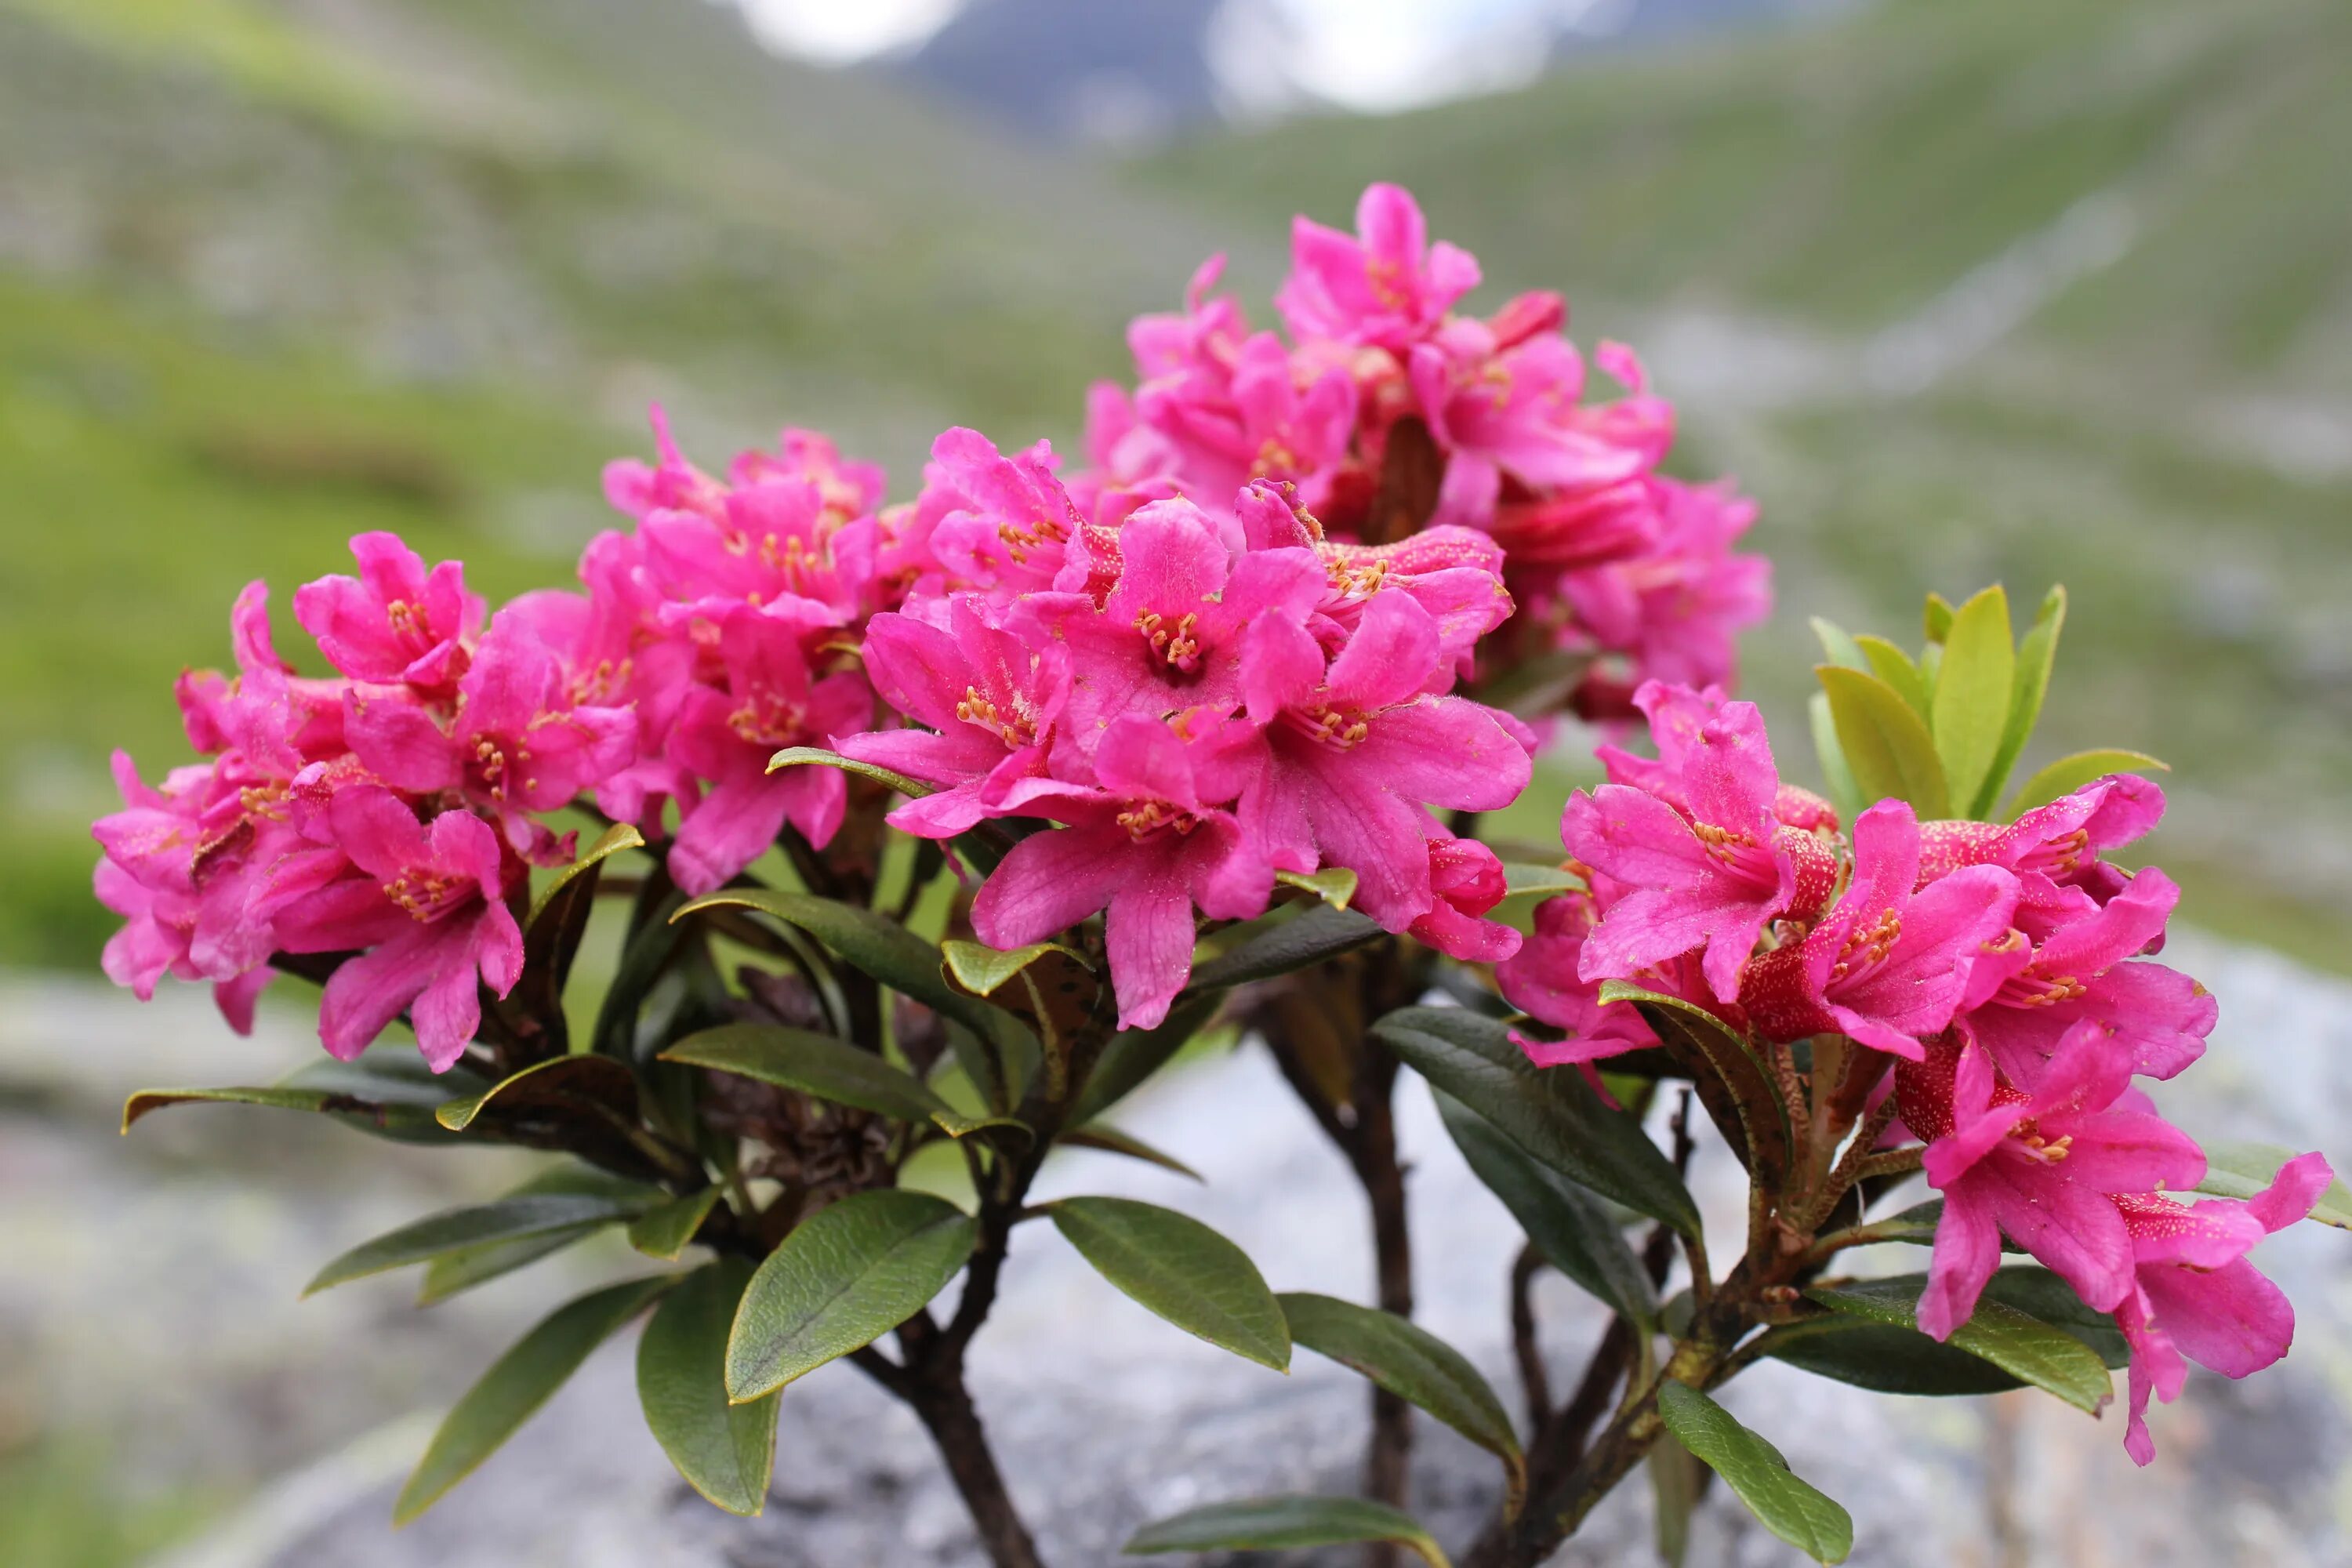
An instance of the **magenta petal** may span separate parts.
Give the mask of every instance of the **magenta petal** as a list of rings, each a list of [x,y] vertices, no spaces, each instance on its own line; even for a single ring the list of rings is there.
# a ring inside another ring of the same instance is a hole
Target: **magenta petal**
[[[2171,1265],[2146,1269],[2140,1281],[2153,1306],[2155,1316],[2183,1354],[2227,1377],[2244,1377],[2278,1361],[2292,1347],[2294,1321],[2293,1308],[2282,1291],[2249,1262],[2242,1259],[2207,1273]]]
[[[2001,1247],[1999,1227],[1990,1207],[1969,1185],[1962,1184],[1947,1190],[1936,1234],[1927,1285],[1917,1304],[1917,1323],[1922,1331],[1941,1342],[1972,1316],[1979,1295],[1999,1262]]]
[[[1104,908],[1133,871],[1118,849],[1129,841],[1123,829],[1076,827],[1035,832],[1013,847],[974,899],[971,915],[975,933],[990,946],[1007,951],[1051,937]]]

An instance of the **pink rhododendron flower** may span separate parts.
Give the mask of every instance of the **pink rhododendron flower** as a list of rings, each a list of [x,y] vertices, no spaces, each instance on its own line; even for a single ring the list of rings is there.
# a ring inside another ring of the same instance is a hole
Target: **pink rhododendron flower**
[[[382,684],[404,683],[425,692],[443,694],[452,690],[467,666],[469,643],[480,632],[484,601],[465,590],[461,563],[443,561],[427,570],[421,556],[390,533],[371,531],[350,542],[360,569],[358,577],[333,575],[303,585],[294,595],[295,616],[337,670],[354,679]]]
[[[2308,1215],[2335,1176],[2326,1158],[2310,1152],[2285,1162],[2268,1188],[2245,1202],[2212,1199],[2187,1205],[2157,1192],[2123,1195],[2115,1200],[2132,1244],[2136,1281],[2115,1312],[2131,1352],[2126,1450],[2143,1467],[2155,1458],[2145,1415],[2151,1394],[2168,1405],[2179,1397],[2190,1359],[2230,1378],[2242,1378],[2276,1362],[2288,1352],[2294,1334],[2294,1311],[2284,1295],[2243,1257],[2255,1243]]]
[[[2071,1031],[2038,1089],[2030,1094],[2001,1081],[1985,1050],[1939,1037],[1920,1060],[1897,1064],[1895,1089],[1905,1125],[1926,1141],[1925,1174],[1944,1199],[1927,1290],[1918,1304],[1919,1327],[1940,1341],[1967,1321],[2000,1258],[2004,1234],[2064,1279],[2095,1310],[2114,1310],[2135,1287],[2133,1241],[2112,1195],[2193,1187],[2205,1176],[2205,1159],[2194,1142],[2155,1114],[2125,1102],[2131,1071],[2098,1025],[2084,1022]]]
[[[1381,348],[1401,353],[1443,321],[1451,306],[1481,280],[1476,260],[1445,241],[1430,246],[1421,208],[1409,193],[1395,185],[1376,184],[1367,188],[1357,208],[1357,234],[1350,236],[1299,217],[1293,226],[1293,269],[1276,297],[1276,306],[1294,336]]]
[[[1507,925],[1480,918],[1502,900],[1508,889],[1502,863],[1491,849],[1475,840],[1435,836],[1428,845],[1433,900],[1430,910],[1409,926],[1410,935],[1464,962],[1494,963],[1508,960],[1521,946],[1521,935]]]
[[[2015,877],[1993,865],[1964,868],[1914,891],[1919,856],[1919,824],[1907,803],[1884,799],[1864,811],[1855,825],[1852,882],[1834,908],[1800,942],[1776,949],[1750,963],[1738,995],[1754,1027],[1769,1039],[1791,1040],[1824,1031],[1842,1032],[1862,1044],[1916,1060],[1924,1053],[1920,1041],[1945,1030],[1964,996],[1973,967],[1985,947],[2007,933],[2019,895]]]
[[[1264,912],[1272,887],[1271,869],[1247,847],[1236,819],[1210,804],[1223,791],[1203,776],[1223,766],[1213,754],[1224,738],[1188,742],[1166,723],[1128,713],[1110,721],[1093,754],[1094,787],[1039,780],[1020,789],[1022,805],[1070,825],[1022,838],[982,889],[971,911],[975,932],[989,945],[1007,950],[1045,939],[1099,910],[1107,910],[1106,937],[1122,1028],[1148,1028],[1160,1024],[1190,974],[1196,907],[1213,919],[1246,920]]]
[[[504,896],[521,873],[488,822],[463,810],[445,812],[425,825],[388,788],[362,784],[338,792],[328,813],[336,845],[352,871],[294,898],[276,915],[279,945],[289,953],[361,951],[336,968],[322,994],[320,1037],[331,1055],[352,1060],[404,1010],[410,1014],[422,1052],[436,1073],[453,1065],[479,1027],[479,985],[503,997],[519,979],[523,961],[522,937]]]
[[[1578,890],[1545,900],[1534,913],[1534,931],[1515,955],[1496,966],[1496,983],[1507,1000],[1529,1016],[1566,1033],[1566,1039],[1549,1042],[1515,1030],[1513,1037],[1535,1066],[1549,1067],[1587,1063],[1660,1043],[1636,1007],[1629,1004],[1599,1001],[1600,982],[1582,979],[1580,963],[1585,942],[1600,917],[1593,895]],[[1658,988],[1650,971],[1630,978],[1648,988]]]
[[[1704,972],[1716,998],[1728,1003],[1739,994],[1741,970],[1768,924],[1777,917],[1808,921],[1830,894],[1836,873],[1834,860],[1813,835],[1782,827],[1774,813],[1780,783],[1761,718],[1753,704],[1734,701],[1706,719],[1682,755],[1679,782],[1685,811],[1643,790],[1614,784],[1571,796],[1562,817],[1562,838],[1573,857],[1627,888],[1585,940],[1579,969],[1583,979],[1622,978],[1702,948]]]

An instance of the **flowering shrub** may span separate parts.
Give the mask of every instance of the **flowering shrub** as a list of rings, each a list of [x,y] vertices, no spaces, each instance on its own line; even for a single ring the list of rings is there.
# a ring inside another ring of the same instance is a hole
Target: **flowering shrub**
[[[148,1091],[126,1110],[220,1099],[307,1110],[411,1142],[516,1142],[566,1157],[514,1195],[420,1220],[336,1258],[316,1286],[418,1263],[434,1300],[615,1225],[652,1259],[709,1258],[607,1287],[561,1308],[459,1404],[400,1499],[405,1519],[456,1485],[604,1338],[651,1308],[638,1353],[647,1421],[688,1481],[725,1509],[762,1506],[782,1385],[843,1356],[911,1405],[935,1436],[996,1563],[1036,1563],[964,1390],[963,1357],[992,1307],[1014,1226],[1045,1217],[1114,1284],[1191,1331],[1277,1368],[1305,1343],[1375,1382],[1365,1500],[1254,1499],[1146,1526],[1134,1552],[1349,1538],[1443,1555],[1401,1505],[1416,1405],[1495,1452],[1507,1484],[1470,1563],[1535,1563],[1669,1431],[1788,1540],[1835,1562],[1851,1526],[1706,1393],[1761,1356],[1876,1388],[1956,1394],[2029,1381],[2095,1413],[2128,1364],[2128,1448],[2147,1459],[2147,1404],[2179,1394],[2188,1360],[2241,1377],[2285,1352],[2293,1314],[2244,1254],[2305,1214],[2352,1220],[2320,1156],[2198,1145],[2130,1087],[2197,1060],[2217,1004],[2154,954],[2179,890],[2110,858],[2155,826],[2164,803],[2129,752],[2063,759],[1993,810],[2039,714],[2064,601],[2055,594],[2020,645],[2000,589],[1930,609],[1925,657],[1830,629],[1812,725],[1827,795],[1784,782],[1758,709],[1727,698],[1734,634],[1767,608],[1764,563],[1731,552],[1754,513],[1733,491],[1664,477],[1674,413],[1622,346],[1592,356],[1624,395],[1592,402],[1556,295],[1523,294],[1484,320],[1455,309],[1479,274],[1398,189],[1374,186],[1350,237],[1300,219],[1276,331],[1254,331],[1205,265],[1178,313],[1134,324],[1139,384],[1093,390],[1084,470],[956,428],[940,437],[913,500],[806,431],[705,474],[655,418],[656,461],[614,464],[605,494],[627,523],[588,544],[574,590],[488,605],[388,534],[353,540],[356,573],[304,584],[291,606],[332,674],[303,675],[278,654],[262,584],[232,612],[235,673],[184,676],[177,695],[197,763],[149,784],[118,755],[123,809],[98,822],[97,895],[123,918],[106,972],[146,997],[166,974],[205,982],[240,1030],[276,973],[317,982],[324,1062],[273,1087]],[[1378,1255],[1377,1307],[1269,1290],[1246,1257],[1181,1214],[1119,1199],[1025,1200],[1045,1159],[1066,1142],[1158,1157],[1102,1117],[1221,1018],[1260,1040],[1363,1184]],[[1512,1282],[1532,1422],[1524,1438],[1475,1370],[1417,1328],[1391,1100],[1402,1065],[1427,1079],[1465,1155],[1528,1232]],[[1616,727],[1646,718],[1654,755],[1602,745],[1607,783],[1566,803],[1559,864],[1507,864],[1475,823],[1521,796],[1562,713]],[[1527,1288],[1555,1267],[1616,1312],[1580,1394],[1556,1409],[1542,1384]],[[1751,1178],[1749,1234],[1719,1276],[1684,1178],[1694,1096]],[[625,928],[584,1038],[565,1008],[575,953],[602,900]],[[1874,1242],[1933,1242],[1925,1274],[1832,1279],[1841,1253]],[[962,1205],[898,1184],[908,1161],[940,1143],[958,1148],[972,1190]],[[1882,1200],[1917,1172],[1938,1198],[1883,1216]],[[1679,1093],[1669,1154],[1643,1120]],[[425,1071],[380,1037],[404,1021]]]

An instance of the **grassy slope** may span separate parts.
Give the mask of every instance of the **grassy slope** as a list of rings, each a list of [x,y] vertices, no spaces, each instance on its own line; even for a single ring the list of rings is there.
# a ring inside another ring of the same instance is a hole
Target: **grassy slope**
[[[2352,213],[2340,177],[2352,154],[2352,14],[2324,0],[2254,0],[2227,7],[2176,3],[1886,0],[1832,26],[1572,69],[1521,92],[1381,121],[1323,121],[1171,151],[1135,170],[1139,183],[1265,226],[1297,209],[1339,221],[1366,179],[1400,179],[1423,195],[1436,230],[1475,248],[1492,280],[1485,297],[1542,284],[1601,304],[1581,329],[1633,331],[1678,309],[1735,312],[1844,346],[1898,321],[2089,195],[2121,195],[2137,218],[2137,241],[2120,261],[2059,291],[2009,341],[1927,395],[1895,399],[1859,387],[1777,407],[1693,405],[1683,465],[1735,470],[1766,504],[1755,542],[1780,563],[1781,612],[1749,648],[1755,687],[1780,727],[1796,725],[1812,613],[1915,640],[1918,594],[2003,578],[2029,604],[2053,579],[2074,589],[2074,613],[2038,759],[2093,743],[2139,746],[2174,761],[2177,811],[2162,852],[2192,862],[2229,921],[2341,967],[2352,962],[2352,904],[2341,891],[2352,784],[2352,648],[2334,627],[2352,561],[2347,476],[2292,478],[2253,461],[2216,426],[2223,399],[2251,395],[2338,409],[2352,381]]]

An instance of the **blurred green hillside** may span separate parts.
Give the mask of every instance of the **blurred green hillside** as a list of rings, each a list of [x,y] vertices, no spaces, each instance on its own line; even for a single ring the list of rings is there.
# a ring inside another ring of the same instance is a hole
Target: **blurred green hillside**
[[[296,584],[347,563],[342,542],[361,529],[396,528],[430,555],[457,554],[492,595],[564,578],[580,544],[604,521],[596,476],[607,457],[647,448],[646,404],[663,400],[688,449],[713,462],[792,422],[821,426],[909,478],[931,435],[951,422],[981,423],[1007,441],[1071,431],[1087,379],[1120,369],[1125,317],[1174,292],[1202,240],[1088,171],[1009,149],[866,83],[793,68],[755,48],[733,16],[700,0],[0,0],[0,529],[12,547],[0,584],[0,850],[15,886],[0,908],[0,963],[89,966],[111,921],[89,899],[88,817],[108,805],[107,749],[127,745],[152,777],[185,756],[169,685],[183,666],[226,662],[227,604],[250,577],[271,580],[289,654],[302,651],[284,608]]]
[[[1173,150],[1134,170],[1139,189],[1184,197],[1260,230],[1301,209],[1339,222],[1367,179],[1396,179],[1423,195],[1433,227],[1481,257],[1490,300],[1519,287],[1565,287],[1580,342],[1609,334],[1633,342],[1687,413],[1684,467],[1733,471],[1765,504],[1754,542],[1780,563],[1780,613],[1749,645],[1752,685],[1795,750],[1811,614],[1916,640],[1919,595],[2001,579],[2029,603],[2053,579],[2069,584],[2074,604],[2040,753],[2119,742],[2173,762],[2165,863],[2186,868],[2199,918],[2255,933],[2339,968],[2352,961],[2352,10],[2336,0],[1885,0],[1820,27],[1577,65],[1523,91],[1383,120],[1318,120]]]
[[[105,748],[127,743],[152,773],[181,754],[168,683],[183,664],[223,660],[227,600],[253,574],[289,589],[337,563],[349,532],[382,525],[464,559],[490,592],[557,578],[600,518],[597,466],[645,445],[644,405],[663,400],[692,450],[712,459],[787,421],[822,426],[908,479],[931,432],[971,421],[1006,439],[1073,435],[1087,379],[1122,371],[1124,318],[1171,301],[1198,256],[1227,247],[1246,298],[1264,298],[1292,211],[1341,222],[1367,179],[1402,180],[1488,268],[1481,304],[1530,285],[1567,289],[1580,336],[1632,340],[1686,411],[1684,468],[1734,471],[1766,504],[1755,543],[1780,562],[1782,613],[1751,645],[1756,692],[1791,727],[1811,655],[1805,616],[1907,634],[1922,591],[2004,578],[2022,600],[2063,578],[2076,595],[2043,751],[2118,742],[2169,757],[2176,811],[2162,853],[2195,882],[2204,916],[2340,965],[2352,920],[2352,14],[2336,0],[1882,0],[1821,26],[1590,60],[1520,92],[1386,120],[1328,119],[1213,138],[1112,171],[1004,144],[876,80],[800,68],[757,51],[725,8],[691,0],[0,0],[0,510],[16,570],[0,577],[0,852],[19,876],[0,914],[0,962],[86,965],[108,923],[86,898],[88,816],[106,805]]]

